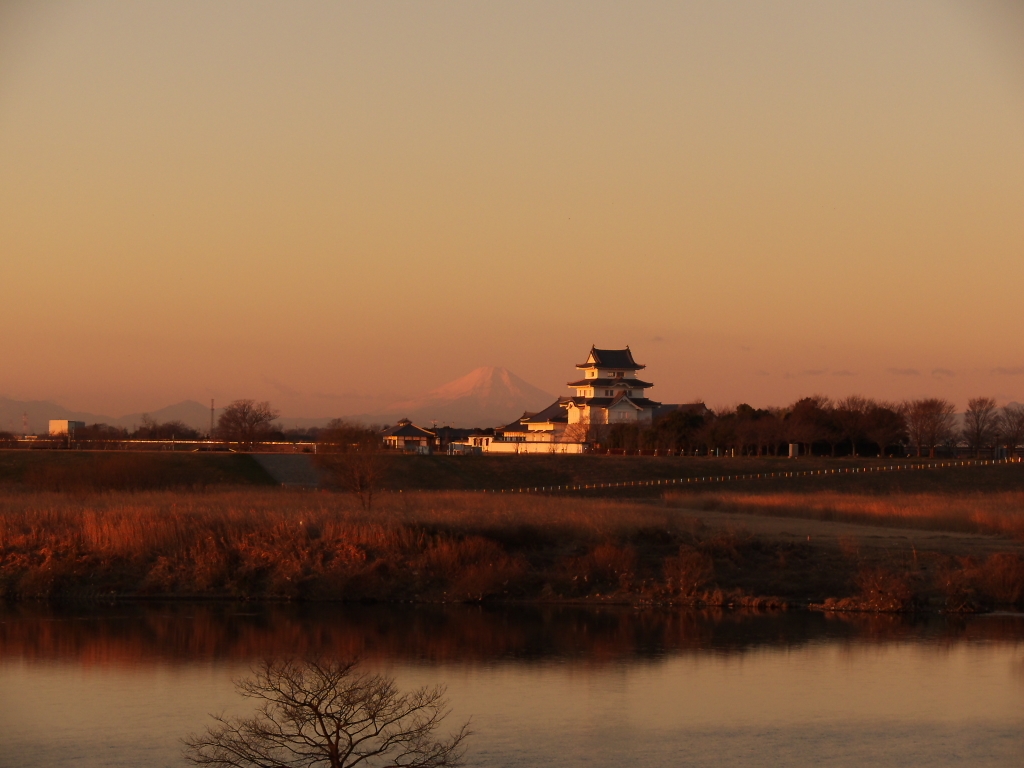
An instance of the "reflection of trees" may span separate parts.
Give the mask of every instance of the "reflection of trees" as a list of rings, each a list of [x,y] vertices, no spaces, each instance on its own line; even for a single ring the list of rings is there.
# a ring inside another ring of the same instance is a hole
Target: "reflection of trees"
[[[944,643],[981,640],[1019,642],[1024,619],[1012,616],[990,616],[980,621],[935,616],[926,618],[856,614],[762,614],[715,610],[677,610],[551,606],[515,607],[457,606],[424,606],[406,609],[389,606],[253,606],[185,605],[120,607],[73,614],[39,606],[23,605],[7,609],[0,624],[0,657],[40,661],[62,659],[106,667],[170,660],[185,663],[211,658],[246,660],[280,654],[324,654],[363,659],[405,659],[432,662],[541,661],[554,658],[573,659],[590,664],[659,659],[678,654],[698,652],[739,653],[756,648],[791,647],[826,638],[862,643],[883,643],[922,637]]]

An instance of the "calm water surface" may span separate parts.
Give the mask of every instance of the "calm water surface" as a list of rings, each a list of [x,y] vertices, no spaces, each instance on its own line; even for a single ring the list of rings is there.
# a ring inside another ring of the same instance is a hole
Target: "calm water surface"
[[[1024,617],[1005,615],[958,620],[739,614],[617,609],[323,607],[174,605],[57,611],[29,606],[0,611],[0,766],[14,768],[62,766],[182,766],[179,738],[206,725],[208,712],[247,713],[246,704],[235,695],[231,680],[247,673],[252,662],[271,654],[315,652],[361,657],[367,666],[395,676],[403,687],[445,682],[457,721],[472,717],[469,765],[493,767],[582,766],[1024,766]]]

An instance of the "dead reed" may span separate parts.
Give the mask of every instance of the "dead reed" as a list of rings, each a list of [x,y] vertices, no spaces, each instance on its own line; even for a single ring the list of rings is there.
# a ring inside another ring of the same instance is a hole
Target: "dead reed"
[[[605,500],[486,495],[456,492],[388,494],[374,510],[364,510],[352,496],[271,489],[237,489],[200,492],[147,491],[64,494],[53,492],[13,492],[0,497],[0,596],[11,598],[75,598],[108,596],[203,597],[246,599],[468,601],[491,599],[590,599],[703,604],[779,604],[771,595],[802,601],[821,600],[828,596],[862,594],[879,610],[904,609],[919,602],[918,592],[967,595],[967,604],[1021,603],[1024,598],[1024,567],[1017,555],[994,556],[985,561],[947,560],[925,574],[917,560],[882,564],[866,561],[852,543],[837,555],[799,542],[769,540],[740,529],[707,528],[691,513],[669,506]],[[880,516],[884,510],[873,497],[870,513],[850,506],[801,508],[801,514]],[[740,505],[741,500],[718,496],[707,503]],[[946,517],[982,525],[972,517],[946,512]],[[761,504],[760,511],[789,508]]]
[[[603,549],[640,537],[674,539],[686,528],[685,516],[648,506],[529,497],[484,497],[478,494],[393,494],[374,511],[363,510],[350,496],[286,491],[227,490],[202,493],[143,492],[76,495],[41,492],[9,493],[0,500],[0,595],[31,597],[119,594],[302,598],[388,599],[481,599],[497,595],[524,596],[543,579],[539,574],[549,569],[561,582],[569,561],[593,569],[596,583],[606,584]]]

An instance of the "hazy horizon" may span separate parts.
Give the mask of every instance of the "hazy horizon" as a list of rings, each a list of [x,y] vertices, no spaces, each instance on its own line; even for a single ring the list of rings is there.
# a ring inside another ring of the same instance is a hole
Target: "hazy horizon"
[[[836,5],[794,0],[740,5],[706,2],[291,2],[106,1],[38,3],[9,0],[0,9],[0,223],[5,272],[0,395],[116,417],[188,400],[267,399],[289,416],[347,415],[415,397],[481,366],[504,366],[534,386],[560,396],[590,347],[631,347],[659,401],[783,406],[804,395],[950,398],[961,411],[970,396],[1024,402],[1024,355],[1013,341],[1024,273],[1024,6],[1011,0],[895,0]]]

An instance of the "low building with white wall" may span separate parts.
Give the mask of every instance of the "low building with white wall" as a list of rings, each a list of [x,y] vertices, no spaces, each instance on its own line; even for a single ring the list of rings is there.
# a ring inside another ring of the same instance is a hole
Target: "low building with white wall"
[[[76,429],[80,429],[85,427],[85,422],[70,420],[49,420],[49,433],[51,436],[62,435],[67,435],[73,437]]]

